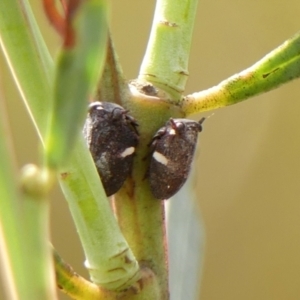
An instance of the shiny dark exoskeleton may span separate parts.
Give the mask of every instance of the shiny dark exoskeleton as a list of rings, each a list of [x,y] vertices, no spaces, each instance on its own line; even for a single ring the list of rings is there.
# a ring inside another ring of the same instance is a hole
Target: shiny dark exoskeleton
[[[202,124],[206,118],[202,118],[199,122],[187,119],[173,119],[171,118],[154,136],[150,145],[152,152],[148,173],[150,184],[150,188],[155,198],[160,199],[168,199],[178,192],[186,181],[189,174],[195,150],[197,143],[198,133],[202,131]]]
[[[127,177],[131,174],[134,155],[139,138],[137,128],[138,125],[134,118],[130,116],[124,108],[116,104],[107,102],[94,102],[89,105],[88,114],[84,127],[83,132],[86,141],[93,158],[104,188],[107,196],[113,195],[121,188]]]

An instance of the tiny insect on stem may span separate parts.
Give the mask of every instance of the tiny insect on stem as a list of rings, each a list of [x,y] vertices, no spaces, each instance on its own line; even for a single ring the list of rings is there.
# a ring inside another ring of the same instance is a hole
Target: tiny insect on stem
[[[159,129],[154,136],[150,145],[152,151],[152,155],[147,173],[149,177],[150,188],[154,197],[163,200],[171,197],[180,190],[180,189],[186,181],[188,177],[197,143],[198,133],[202,131],[202,124],[206,118],[203,117],[199,122],[187,119],[171,119],[166,122],[165,126]]]
[[[84,126],[83,133],[89,148],[107,196],[115,194],[122,186],[125,181],[131,174],[134,155],[139,138],[137,127],[138,125],[134,118],[129,115],[127,110],[117,104],[105,102],[94,102],[90,104],[87,118]]]

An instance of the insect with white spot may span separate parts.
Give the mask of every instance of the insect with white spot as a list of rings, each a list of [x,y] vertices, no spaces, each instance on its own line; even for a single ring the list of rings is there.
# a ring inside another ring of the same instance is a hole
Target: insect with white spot
[[[102,102],[94,102],[89,105],[88,114],[83,131],[84,136],[95,163],[98,172],[107,196],[115,194],[122,186],[125,181],[131,174],[134,155],[139,138],[137,128],[138,125],[133,117],[132,118],[124,108],[114,103]]]
[[[163,200],[171,197],[176,194],[186,181],[189,173],[197,142],[198,133],[202,131],[202,124],[206,118],[202,118],[199,122],[187,119],[171,119],[162,128],[157,131],[152,140],[150,146],[152,150],[152,156],[150,162],[148,173],[149,176],[150,188],[155,198]]]

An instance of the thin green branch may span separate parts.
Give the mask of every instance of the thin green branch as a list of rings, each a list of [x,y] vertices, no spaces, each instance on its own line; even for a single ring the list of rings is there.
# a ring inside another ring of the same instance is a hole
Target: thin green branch
[[[222,107],[238,103],[248,98],[273,89],[278,87],[282,84],[290,81],[296,78],[300,77],[300,33],[297,34],[285,42],[280,46],[268,54],[266,56],[249,68],[223,81],[219,84],[209,89],[186,96],[182,104],[182,109],[185,114],[188,115]]]
[[[53,247],[53,255],[56,273],[56,278],[59,289],[62,291],[73,299],[82,300],[96,299],[100,300],[104,299],[108,300],[111,299],[115,299],[115,293],[111,292],[101,289],[95,284],[88,281],[79,275],[73,270],[71,266],[66,263],[59,255]]]
[[[148,81],[161,88],[170,94],[173,101],[179,101],[184,90],[188,77],[188,65],[193,29],[197,8],[197,0],[158,0],[156,4],[156,8],[150,36],[147,48],[140,71],[138,79]]]

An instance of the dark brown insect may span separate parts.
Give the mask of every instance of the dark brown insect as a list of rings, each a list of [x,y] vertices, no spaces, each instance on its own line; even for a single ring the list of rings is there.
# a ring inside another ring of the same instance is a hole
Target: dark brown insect
[[[199,122],[187,119],[173,119],[171,118],[154,136],[151,143],[152,155],[148,172],[151,190],[155,198],[160,199],[168,199],[178,192],[186,181],[189,174],[197,142],[198,133],[202,131],[202,124],[206,118],[202,118]]]
[[[94,102],[89,105],[88,115],[84,126],[83,133],[93,158],[104,188],[107,196],[113,195],[121,188],[127,177],[131,174],[134,155],[139,138],[137,128],[138,125],[134,118],[130,116],[124,108],[114,103],[102,102]]]

